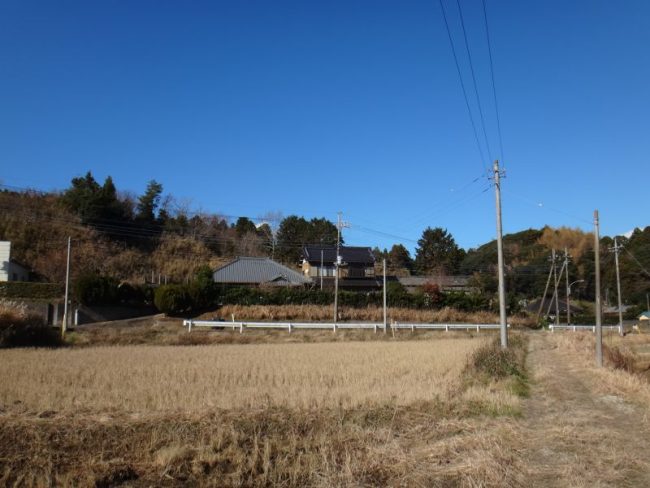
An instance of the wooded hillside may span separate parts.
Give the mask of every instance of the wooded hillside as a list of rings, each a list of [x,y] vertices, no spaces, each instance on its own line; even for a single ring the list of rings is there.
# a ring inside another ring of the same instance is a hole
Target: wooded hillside
[[[270,213],[260,218],[236,217],[204,212],[192,212],[189,205],[163,193],[163,185],[152,179],[141,196],[118,191],[109,176],[101,185],[89,172],[83,177],[73,178],[69,188],[59,193],[48,193],[7,189],[0,192],[0,239],[12,241],[12,257],[30,267],[41,281],[60,283],[64,280],[67,236],[72,236],[74,252],[73,277],[92,273],[134,283],[157,282],[159,276],[168,282],[183,283],[190,281],[199,267],[208,265],[213,268],[239,255],[268,256],[292,266],[298,266],[301,247],[308,243],[335,244],[337,234],[335,225],[325,218],[306,219],[295,215],[285,217]],[[504,236],[507,288],[511,300],[540,297],[548,278],[551,249],[556,249],[560,261],[566,248],[570,254],[569,277],[571,281],[584,280],[573,288],[576,297],[586,299],[593,298],[594,283],[593,236],[579,229],[545,227],[541,229],[530,229]],[[475,249],[462,250],[447,229],[427,227],[422,233],[414,256],[400,243],[387,250],[373,249],[378,261],[386,257],[391,274],[464,274],[473,276],[472,284],[486,295],[496,293],[496,241],[491,241]],[[624,302],[643,304],[650,285],[650,227],[633,232],[631,238],[619,237],[619,243],[625,247],[620,256]],[[603,286],[612,303],[615,299],[615,274],[613,254],[609,250],[613,243],[612,238],[604,236],[601,241]]]

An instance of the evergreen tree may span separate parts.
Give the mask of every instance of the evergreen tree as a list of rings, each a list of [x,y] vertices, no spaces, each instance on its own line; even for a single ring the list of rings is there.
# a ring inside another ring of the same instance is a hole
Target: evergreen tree
[[[163,188],[162,184],[159,183],[152,179],[148,184],[145,193],[138,198],[136,219],[142,223],[150,225],[156,223],[157,218],[156,211],[159,205]]]
[[[249,233],[256,233],[256,226],[251,220],[246,217],[239,217],[236,222],[234,226],[235,232],[236,230],[237,237],[241,238],[242,237]]]
[[[108,221],[113,222],[128,219],[126,204],[119,200],[115,186],[110,175],[106,178],[103,186],[99,185],[89,170],[84,177],[73,178],[69,189],[65,191],[61,199],[64,206],[76,213],[85,225],[97,225]]]
[[[387,259],[390,267],[394,269],[401,268],[411,270],[413,266],[413,261],[408,250],[404,246],[400,244],[394,244],[387,255]]]
[[[279,227],[276,240],[277,244],[276,249],[276,256],[280,259],[288,263],[297,263],[300,259],[302,252],[302,246],[309,244],[336,245],[337,231],[336,226],[331,222],[324,218],[314,218],[308,221],[302,217],[293,215],[283,219]],[[343,237],[340,242],[343,243]]]
[[[301,253],[301,246],[306,243],[309,235],[310,227],[309,223],[302,217],[292,215],[282,220],[277,233],[277,239],[276,256],[281,260],[288,263],[298,263]]]
[[[457,245],[452,235],[445,229],[438,227],[433,229],[429,227],[423,231],[422,237],[418,242],[416,253],[415,265],[418,272],[422,274],[440,273],[447,274],[453,274],[457,272],[464,253]]]

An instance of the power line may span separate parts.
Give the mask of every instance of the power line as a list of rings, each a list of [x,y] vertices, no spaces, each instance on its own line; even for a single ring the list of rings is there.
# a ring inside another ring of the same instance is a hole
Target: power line
[[[532,206],[539,208],[547,209],[554,212],[558,213],[576,220],[589,225],[593,224],[593,222],[584,218],[576,216],[559,209],[551,207],[547,205],[542,202],[535,202],[527,198],[512,192],[508,190],[507,194],[509,196],[517,198],[527,203]]]
[[[438,0],[441,8],[444,21],[456,67],[463,95],[472,127],[475,140],[484,171],[487,175],[488,168],[479,139],[473,115],[471,109],[468,97],[459,63],[451,32],[447,18],[446,12],[443,4],[443,0]]]
[[[493,60],[489,29],[486,8],[486,0],[482,0],[484,19],[485,23],[486,37],[488,49],[491,76],[495,109],[500,150],[500,157],[502,162],[504,162],[504,154],[499,112],[497,98],[495,81]]]
[[[479,175],[461,186],[458,189],[452,190],[454,195],[450,196],[445,192],[444,194],[440,194],[440,198],[434,200],[430,203],[427,203],[427,210],[409,218],[402,219],[397,229],[406,229],[419,224],[425,220],[429,219],[431,214],[448,207],[451,203],[460,201],[467,196],[463,193],[477,183],[483,180],[483,176]]]
[[[471,73],[479,114],[489,159],[491,160],[491,151],[487,134],[483,112],[480,98],[471,54],[464,21],[460,0],[456,0],[460,16],[462,30]]]
[[[647,270],[638,260],[626,247],[623,247],[623,248],[630,256],[641,269],[649,276],[650,276],[650,271]]]

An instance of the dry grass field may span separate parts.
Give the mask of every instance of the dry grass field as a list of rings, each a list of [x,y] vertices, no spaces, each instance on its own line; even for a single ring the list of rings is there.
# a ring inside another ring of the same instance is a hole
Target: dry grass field
[[[473,365],[479,351],[494,351],[490,336],[478,338],[438,336],[438,340],[342,342],[192,346],[127,346],[45,349],[17,349],[0,351],[0,486],[397,486],[502,485],[505,474],[516,462],[506,448],[513,431],[500,419],[519,414],[521,402],[511,377],[492,376]]]
[[[445,487],[650,486],[650,462],[645,459],[649,426],[650,385],[644,378],[649,342],[644,335],[605,335],[606,368],[594,368],[592,333],[511,332],[509,350],[500,349],[493,333],[400,332],[395,335],[360,331],[302,331],[290,335],[284,331],[184,331],[179,321],[156,317],[109,325],[84,326],[69,335],[67,347],[46,349],[0,349],[0,486],[68,486],[123,487],[176,486]],[[432,320],[471,321],[470,317],[439,318]],[[298,313],[284,307],[272,313]]]
[[[505,353],[495,346],[493,333],[400,332],[394,335],[364,331],[300,331],[290,335],[285,331],[198,331],[188,334],[178,320],[156,317],[80,327],[68,335],[66,348],[0,348],[0,486],[132,486],[301,486],[523,486],[525,467],[511,449],[519,442],[514,424],[528,390],[524,366],[525,341],[514,336],[512,351]]]
[[[267,344],[182,347],[140,346],[92,347],[71,350],[15,349],[2,352],[0,364],[0,398],[5,405],[20,402],[29,409],[40,410],[90,409],[99,410],[198,412],[214,408],[256,408],[274,406],[305,408],[377,406],[388,403],[403,405],[419,401],[446,399],[452,391],[460,387],[460,376],[470,354],[485,342],[480,339],[441,339],[436,341],[396,342],[354,342],[311,344]]]

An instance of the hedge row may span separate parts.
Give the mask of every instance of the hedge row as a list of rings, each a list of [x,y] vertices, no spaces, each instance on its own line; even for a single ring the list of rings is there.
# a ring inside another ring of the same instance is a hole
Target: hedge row
[[[218,299],[219,304],[244,305],[327,305],[333,304],[334,298],[333,292],[328,291],[281,288],[270,290],[238,287],[227,289]],[[391,283],[387,288],[387,306],[394,307],[421,309],[437,309],[447,306],[466,311],[484,310],[489,308],[489,302],[484,295],[455,292],[439,293],[436,297],[421,292],[410,294],[399,284]],[[339,291],[339,303],[344,306],[352,307],[383,306],[383,292],[371,292],[365,293],[345,291]]]
[[[24,282],[11,282],[0,282],[0,298],[5,298],[9,299],[18,298],[38,300],[50,300],[63,298],[64,294],[64,289],[63,285],[54,283]]]
[[[334,300],[334,294],[330,291],[310,290],[299,288],[284,288],[264,289],[244,287],[233,287],[221,290],[212,283],[196,282],[189,285],[163,285],[156,289],[154,303],[160,311],[173,315],[192,313],[221,305],[332,305]],[[407,292],[400,283],[390,283],[387,289],[387,304],[391,307],[422,309],[437,309],[447,306],[469,312],[488,309],[491,304],[483,295],[453,292],[449,293],[436,292],[435,294],[421,292],[413,294]],[[343,306],[361,308],[369,306],[383,306],[383,295],[381,291],[368,293],[339,291],[339,303]]]

